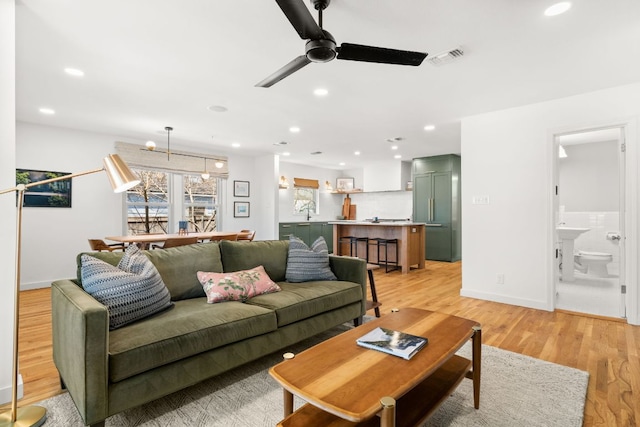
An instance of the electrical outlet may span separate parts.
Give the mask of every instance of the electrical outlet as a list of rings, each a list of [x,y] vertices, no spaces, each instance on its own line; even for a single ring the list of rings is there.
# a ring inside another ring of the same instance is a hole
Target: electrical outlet
[[[501,273],[497,275],[497,284],[505,284],[505,275]]]

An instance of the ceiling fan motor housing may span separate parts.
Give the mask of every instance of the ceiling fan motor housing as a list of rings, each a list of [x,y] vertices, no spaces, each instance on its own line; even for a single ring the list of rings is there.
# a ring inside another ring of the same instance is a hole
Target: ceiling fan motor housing
[[[332,60],[336,57],[336,44],[334,41],[327,39],[322,39],[318,40],[309,40],[306,44],[306,56],[310,61],[315,62],[328,62]]]
[[[337,55],[336,48],[336,43],[334,38],[327,30],[322,30],[324,37],[323,39],[310,40],[306,43],[305,48],[306,57],[313,62],[320,62],[318,63],[328,62],[334,59]]]

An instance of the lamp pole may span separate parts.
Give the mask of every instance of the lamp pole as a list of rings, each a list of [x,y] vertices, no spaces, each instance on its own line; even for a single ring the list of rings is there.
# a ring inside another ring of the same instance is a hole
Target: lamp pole
[[[18,374],[19,320],[19,306],[21,263],[22,215],[25,191],[29,188],[37,186],[70,179],[81,176],[106,171],[112,186],[115,192],[121,192],[138,184],[139,180],[130,170],[118,155],[110,155],[104,159],[104,167],[52,178],[27,184],[20,184],[14,187],[0,191],[0,194],[17,193],[16,238],[15,253],[16,257],[15,270],[13,347],[12,378],[12,396],[11,409],[0,414],[0,427],[38,427],[44,423],[46,416],[46,408],[34,405],[17,408]]]

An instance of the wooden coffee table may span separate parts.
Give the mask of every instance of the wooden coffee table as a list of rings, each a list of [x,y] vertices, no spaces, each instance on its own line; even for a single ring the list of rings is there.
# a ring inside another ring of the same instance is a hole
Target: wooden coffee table
[[[481,328],[478,322],[446,314],[411,308],[404,308],[320,343],[271,368],[269,373],[284,389],[284,419],[278,426],[293,427],[314,425],[349,426],[379,426],[386,427],[415,425],[428,417],[447,397],[465,377],[473,380],[474,407],[479,409],[481,348]],[[410,360],[357,346],[356,339],[379,326],[429,338],[429,343]],[[472,361],[454,354],[470,339],[472,339]],[[308,403],[293,413],[293,395],[305,399]]]

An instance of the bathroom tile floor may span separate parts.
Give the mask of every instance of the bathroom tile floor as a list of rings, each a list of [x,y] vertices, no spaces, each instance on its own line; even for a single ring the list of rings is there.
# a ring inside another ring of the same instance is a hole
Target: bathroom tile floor
[[[560,282],[556,285],[557,296],[556,301],[556,308],[568,310],[577,312],[618,318],[622,317],[622,298],[620,292],[619,278],[615,277],[605,278],[595,277],[575,271],[575,281],[570,283]]]

